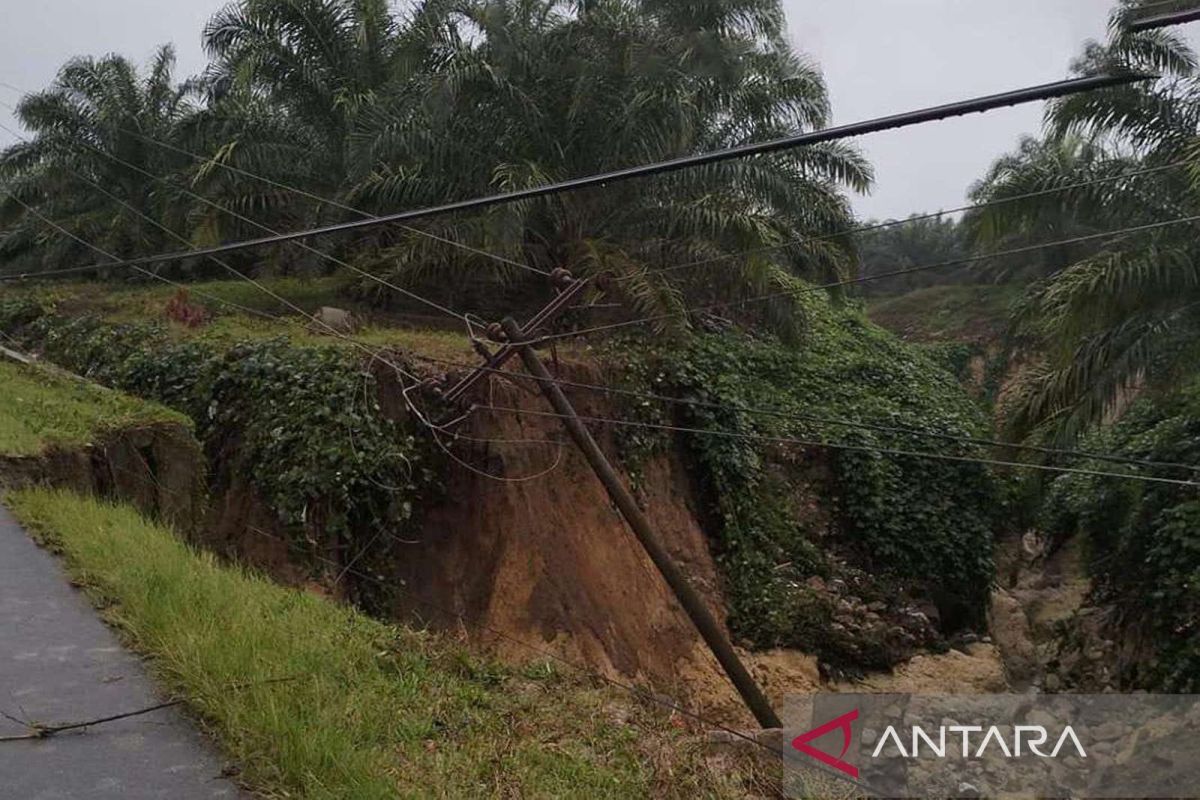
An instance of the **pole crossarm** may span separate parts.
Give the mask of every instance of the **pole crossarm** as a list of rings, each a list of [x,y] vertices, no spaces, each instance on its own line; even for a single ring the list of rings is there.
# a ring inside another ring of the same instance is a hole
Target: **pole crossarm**
[[[500,369],[517,353],[517,348],[511,341],[503,344],[497,352],[488,358],[486,362],[445,392],[442,399],[448,403],[455,403],[461,398],[482,379]],[[523,334],[531,333],[540,327],[551,322],[571,305],[570,304],[584,292],[590,284],[589,279],[574,279],[522,328]]]

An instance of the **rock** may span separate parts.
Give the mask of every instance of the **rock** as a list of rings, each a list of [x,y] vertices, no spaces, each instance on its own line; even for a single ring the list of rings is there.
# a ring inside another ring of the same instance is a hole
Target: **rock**
[[[1034,561],[1041,557],[1045,551],[1045,542],[1036,530],[1030,530],[1021,536],[1021,548],[1022,554],[1027,561]]]
[[[706,750],[710,755],[725,754],[733,756],[758,750],[755,740],[756,732],[751,732],[740,736],[731,731],[721,730],[709,730],[706,736]]]
[[[981,796],[980,790],[972,784],[967,782],[961,782],[957,788],[957,795],[966,798],[977,798]]]
[[[1054,729],[1060,726],[1059,720],[1053,715],[1042,709],[1032,709],[1026,716],[1026,723],[1032,725],[1039,725],[1048,729]]]
[[[1043,689],[1047,692],[1058,692],[1062,687],[1062,680],[1058,674],[1054,673],[1049,673],[1045,678],[1043,684]]]
[[[759,745],[770,749],[776,752],[783,752],[784,740],[784,733],[783,729],[777,728],[759,730],[755,735],[755,739]]]
[[[1126,734],[1127,727],[1116,721],[1108,721],[1097,726],[1091,729],[1091,733],[1094,738],[1101,742],[1110,742],[1119,739]]]
[[[358,320],[351,312],[335,307],[321,307],[313,316],[313,320],[309,326],[310,330],[317,333],[330,333],[331,329],[339,333],[352,333],[358,330],[360,326]]]
[[[1016,597],[1002,589],[997,589],[992,594],[988,615],[989,629],[1004,662],[1010,681],[1018,688],[1028,685],[1039,670],[1039,660],[1027,617]]]

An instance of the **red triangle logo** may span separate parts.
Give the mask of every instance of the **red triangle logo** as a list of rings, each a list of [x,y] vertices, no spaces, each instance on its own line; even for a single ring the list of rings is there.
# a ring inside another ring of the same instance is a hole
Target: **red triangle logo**
[[[849,749],[853,738],[852,723],[859,718],[859,709],[855,709],[797,737],[792,742],[793,748],[856,779],[860,776],[858,768],[842,760]],[[838,758],[812,747],[809,743],[835,730],[841,730],[843,734],[843,745]]]

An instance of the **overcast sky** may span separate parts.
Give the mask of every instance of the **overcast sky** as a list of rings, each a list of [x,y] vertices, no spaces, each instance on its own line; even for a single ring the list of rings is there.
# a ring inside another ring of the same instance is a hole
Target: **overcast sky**
[[[1062,79],[1085,39],[1102,37],[1112,0],[784,0],[794,46],[818,60],[827,78],[837,124]],[[119,52],[143,61],[159,43],[174,42],[179,54],[180,76],[199,71],[204,63],[199,40],[204,21],[222,4],[220,0],[4,0],[4,25],[0,29],[0,80],[28,90],[49,83],[59,65],[72,55]],[[878,170],[874,194],[854,201],[863,216],[892,217],[960,205],[969,184],[981,175],[993,158],[1012,147],[1022,133],[1037,133],[1042,109],[1034,105],[864,137],[860,142]],[[17,95],[0,86],[0,102],[12,104]],[[12,127],[10,111],[0,104],[0,123]],[[0,144],[13,140],[0,129]],[[1197,23],[1187,33],[1200,31]]]

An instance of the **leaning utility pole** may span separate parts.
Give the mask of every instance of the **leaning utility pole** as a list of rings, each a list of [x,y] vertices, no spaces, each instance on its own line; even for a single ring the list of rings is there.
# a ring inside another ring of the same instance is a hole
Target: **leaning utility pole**
[[[517,351],[529,372],[535,379],[600,481],[654,564],[715,656],[752,713],[763,728],[780,728],[782,724],[763,692],[740,660],[718,622],[661,543],[650,523],[562,391],[527,340],[525,333],[511,317],[505,319],[502,324],[507,352]]]

